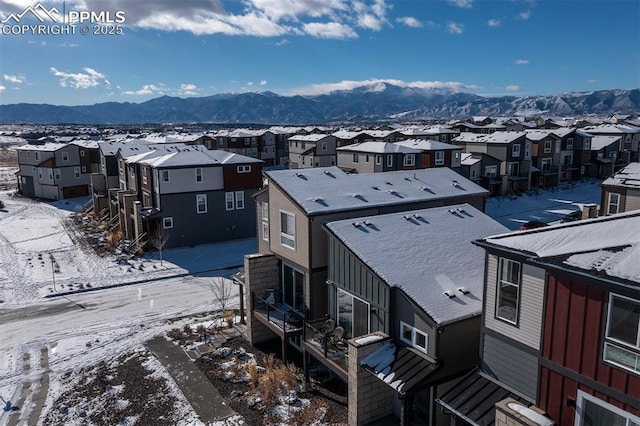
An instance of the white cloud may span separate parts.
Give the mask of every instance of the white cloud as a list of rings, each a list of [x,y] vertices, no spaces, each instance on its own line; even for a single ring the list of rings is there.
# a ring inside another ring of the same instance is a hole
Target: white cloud
[[[303,25],[303,31],[307,34],[319,38],[332,39],[336,39],[357,38],[358,36],[356,32],[349,26],[336,22],[329,22],[327,23],[309,23]]]
[[[73,87],[79,89],[85,89],[98,86],[102,84],[107,87],[110,87],[110,83],[105,75],[91,68],[86,67],[81,69],[85,72],[73,73],[68,73],[60,71],[53,67],[50,67],[50,72],[54,74],[55,76],[60,77],[60,86],[65,87]]]
[[[23,83],[27,80],[26,79],[24,76],[20,75],[9,75],[5,74],[4,76],[4,80],[5,80],[12,83],[19,84]]]
[[[454,6],[461,8],[471,8],[472,6],[473,0],[448,0],[449,3]]]
[[[142,86],[142,88],[136,91],[123,91],[122,94],[127,95],[147,95],[160,94],[164,94],[164,89],[160,87],[153,84],[147,84]]]
[[[273,44],[278,47],[286,45],[290,43],[291,42],[287,39],[283,39],[275,43]]]
[[[2,92],[6,90],[6,87],[2,85],[0,85],[0,92]]]
[[[290,94],[301,95],[317,95],[342,90],[351,90],[358,87],[367,86],[374,86],[386,83],[400,87],[428,89],[446,89],[454,91],[472,91],[480,88],[474,85],[469,85],[458,82],[422,81],[405,82],[401,80],[391,79],[370,79],[361,81],[345,80],[340,82],[315,84],[308,86],[299,88],[292,90]]]
[[[260,83],[261,86],[263,86],[267,85],[267,80],[261,80]]]
[[[517,19],[524,20],[528,20],[531,16],[531,11],[529,10],[526,11],[521,13],[517,15]]]
[[[516,61],[515,59],[515,64],[520,65],[527,65],[531,62],[529,60],[523,59],[517,59]]]
[[[396,19],[396,21],[406,26],[414,28],[419,28],[423,27],[423,25],[420,21],[413,17],[407,16],[403,17],[400,17]]]
[[[188,96],[194,96],[199,94],[199,90],[200,90],[196,85],[192,84],[181,84],[179,91],[178,89],[178,93],[179,95]]]
[[[590,79],[586,81],[588,82],[586,83],[593,84],[594,84],[598,81],[595,79]]]
[[[516,85],[509,85],[505,87],[505,90],[508,92],[519,92],[523,90],[524,89],[520,86]]]
[[[464,31],[464,25],[452,21],[448,21],[450,22],[447,22],[447,30],[452,34],[462,34]]]
[[[67,42],[57,45],[60,47],[68,47],[70,48],[79,47],[79,44],[73,43],[65,43]]]
[[[247,86],[253,86],[254,82],[252,81],[248,82],[247,81]]]
[[[491,27],[497,27],[501,26],[501,21],[498,19],[490,19],[487,23],[488,26]]]

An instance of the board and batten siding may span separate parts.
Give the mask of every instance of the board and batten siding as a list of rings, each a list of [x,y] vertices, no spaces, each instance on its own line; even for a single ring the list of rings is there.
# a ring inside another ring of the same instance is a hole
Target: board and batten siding
[[[281,258],[289,260],[302,268],[309,269],[309,220],[301,208],[294,204],[280,189],[277,185],[271,182],[268,189],[269,207],[270,237],[270,250]],[[295,250],[281,245],[280,211],[285,211],[294,214],[295,218],[295,227],[296,231],[295,240]]]
[[[486,374],[496,379],[528,398],[534,403],[536,402],[538,382],[538,360],[536,356],[525,352],[508,343],[489,335],[484,335],[482,358],[482,371]]]
[[[498,278],[499,257],[492,254],[487,254],[487,277],[484,314],[486,327],[537,350],[541,349],[540,345],[544,299],[545,273],[543,269],[522,263],[518,322],[516,326],[496,318],[496,309]]]
[[[419,330],[428,336],[427,349],[427,353],[430,357],[435,359],[437,356],[437,340],[435,324],[433,320],[428,318],[414,302],[405,294],[400,289],[394,288],[394,305],[393,309],[394,315],[394,321],[392,325],[393,329],[390,334],[398,339],[401,338],[400,322],[403,322]]]

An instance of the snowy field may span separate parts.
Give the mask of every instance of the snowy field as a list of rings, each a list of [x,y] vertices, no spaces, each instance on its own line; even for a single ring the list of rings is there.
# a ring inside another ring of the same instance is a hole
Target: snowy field
[[[590,179],[585,181],[578,181],[570,185],[564,184],[550,190],[538,190],[537,194],[533,193],[531,195],[523,194],[517,197],[491,197],[487,199],[485,213],[510,229],[517,230],[523,223],[534,220],[551,223],[557,222],[565,215],[573,211],[581,209],[583,205],[592,203],[600,204],[601,189],[599,180]]]

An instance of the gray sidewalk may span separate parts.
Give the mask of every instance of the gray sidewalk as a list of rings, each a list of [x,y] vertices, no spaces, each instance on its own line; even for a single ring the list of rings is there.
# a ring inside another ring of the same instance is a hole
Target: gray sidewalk
[[[151,340],[146,343],[147,348],[153,353],[174,380],[204,424],[223,420],[235,414],[233,410],[226,403],[218,391],[203,373],[187,355],[182,348],[160,336]]]

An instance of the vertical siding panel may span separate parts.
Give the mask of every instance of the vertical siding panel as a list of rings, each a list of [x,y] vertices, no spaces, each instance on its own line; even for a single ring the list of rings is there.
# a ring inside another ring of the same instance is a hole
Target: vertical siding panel
[[[563,380],[562,376],[554,372],[550,372],[549,383],[549,389],[550,393],[549,398],[549,402],[548,406],[546,410],[553,419],[560,419],[563,401],[561,401],[562,390]]]
[[[587,314],[585,320],[585,329],[590,331],[584,334],[583,348],[589,348],[589,350],[582,350],[582,356],[581,369],[580,373],[588,377],[597,377],[597,373],[599,362],[601,328],[602,320],[602,316],[604,309],[603,302],[604,296],[603,291],[592,286],[588,286],[586,294],[586,310]]]
[[[566,346],[566,367],[576,372],[580,371],[581,354],[586,350],[593,350],[594,347],[584,347],[584,334],[585,332],[584,323],[586,296],[586,288],[583,284],[574,283],[571,287],[573,291],[571,292],[570,303],[568,309],[571,314],[569,317],[567,341]]]
[[[557,286],[557,281],[554,276],[549,276],[547,285],[546,308],[546,312],[543,337],[542,357],[549,359],[551,355],[553,337],[555,313],[556,307],[555,300],[555,294]]]
[[[548,412],[548,403],[550,395],[549,394],[549,370],[544,367],[540,367],[540,376],[539,394],[537,399],[539,407],[544,411]]]
[[[616,368],[611,368],[610,377],[611,375],[610,382],[611,380],[610,386],[614,389],[621,392],[626,393],[627,389],[627,380],[629,376],[629,373],[626,373]]]
[[[575,407],[569,407],[566,403],[566,399],[570,397],[577,401],[577,390],[578,384],[574,381],[565,377],[563,387],[564,391],[561,396],[560,401],[561,411],[562,411],[559,424],[562,425],[570,425],[574,424],[575,412]]]
[[[558,307],[554,321],[554,328],[551,355],[550,359],[564,366],[564,358],[566,349],[567,339],[568,310],[570,297],[570,290],[567,283],[558,280],[555,296],[555,302]]]

